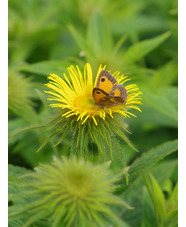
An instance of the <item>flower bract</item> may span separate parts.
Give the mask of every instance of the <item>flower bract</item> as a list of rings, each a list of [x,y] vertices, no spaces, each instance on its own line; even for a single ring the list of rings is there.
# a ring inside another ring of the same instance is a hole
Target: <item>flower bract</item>
[[[121,179],[121,175],[115,175],[111,174],[107,167],[102,165],[93,165],[92,163],[78,159],[74,157],[70,159],[63,157],[63,159],[59,159],[55,157],[51,164],[40,164],[40,166],[36,168],[34,173],[28,174],[22,177],[29,179],[29,183],[23,183],[24,189],[21,194],[17,195],[21,200],[22,197],[22,206],[20,207],[15,205],[14,209],[10,213],[11,218],[15,215],[23,213],[24,227],[29,226],[41,219],[48,220],[51,224],[51,226],[64,226],[68,227],[72,226],[104,226],[105,219],[106,220],[119,226],[119,218],[112,211],[111,206],[114,205],[130,208],[123,200],[113,194],[116,188],[116,182]],[[25,205],[24,202],[29,197],[33,197],[29,204]]]

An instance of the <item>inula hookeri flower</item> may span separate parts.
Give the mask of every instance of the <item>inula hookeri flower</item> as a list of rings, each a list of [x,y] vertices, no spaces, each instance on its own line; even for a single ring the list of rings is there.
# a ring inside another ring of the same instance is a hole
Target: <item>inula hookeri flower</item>
[[[94,122],[97,127],[100,117],[105,121],[107,114],[113,118],[113,113],[119,113],[125,117],[129,117],[129,116],[134,114],[129,111],[129,108],[140,110],[135,104],[141,104],[141,92],[136,84],[130,84],[125,86],[128,96],[124,105],[118,105],[108,106],[104,108],[101,106],[95,104],[92,93],[93,89],[96,85],[100,72],[105,69],[105,65],[104,67],[100,65],[95,80],[94,79],[91,67],[91,65],[87,63],[84,68],[83,75],[78,66],[77,65],[75,69],[72,65],[68,69],[69,76],[67,77],[64,72],[64,79],[54,74],[52,74],[48,77],[49,83],[45,85],[52,90],[48,91],[44,91],[49,94],[49,100],[56,102],[52,104],[51,103],[51,107],[56,107],[60,108],[64,110],[64,113],[60,116],[67,118],[71,116],[76,116],[76,120],[81,122],[82,126],[86,121],[90,120],[94,121]],[[124,84],[130,80],[126,76],[122,75],[118,72],[114,72],[113,75],[117,81],[118,84]]]
[[[37,226],[38,221],[44,220],[48,226],[62,226],[71,227],[78,226],[76,227],[87,226],[104,226],[105,221],[111,224],[118,226],[120,221],[116,214],[115,215],[111,209],[112,205],[130,208],[122,199],[113,194],[116,188],[116,182],[121,179],[121,176],[112,174],[105,165],[94,165],[74,157],[69,160],[67,158],[59,159],[55,158],[51,164],[40,164],[40,166],[35,169],[36,172],[23,176],[25,180],[29,178],[29,183],[22,184],[25,190],[22,190],[22,193],[17,195],[17,199],[22,199],[21,207],[15,204],[10,213],[11,220],[19,214],[23,214],[20,217],[23,222],[23,226],[30,226],[34,222]],[[30,200],[29,204],[26,200]]]
[[[141,103],[141,95],[142,93],[136,84],[128,84],[129,78],[126,76],[122,75],[118,72],[111,73],[105,70],[106,66],[100,65],[96,75],[94,77],[91,66],[88,62],[84,68],[84,72],[81,72],[78,66],[70,66],[68,69],[68,76],[64,73],[62,78],[54,74],[52,74],[48,77],[49,81],[46,85],[50,90],[44,91],[49,95],[48,99],[53,102],[49,105],[58,109],[59,114],[52,123],[51,130],[53,131],[52,136],[60,136],[57,144],[64,139],[67,134],[72,130],[72,151],[77,152],[81,155],[86,153],[86,149],[89,142],[95,143],[100,151],[104,154],[106,144],[108,145],[112,156],[112,146],[113,142],[111,138],[112,134],[117,134],[127,142],[131,147],[132,145],[125,135],[123,131],[126,131],[126,127],[122,119],[132,116],[136,116],[132,113],[132,109],[140,110],[137,105]]]

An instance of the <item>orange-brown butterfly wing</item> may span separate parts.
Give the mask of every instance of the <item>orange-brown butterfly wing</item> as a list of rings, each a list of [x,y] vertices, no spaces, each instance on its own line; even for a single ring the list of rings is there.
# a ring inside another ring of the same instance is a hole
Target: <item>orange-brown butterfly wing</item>
[[[110,93],[112,90],[114,85],[117,81],[108,71],[105,70],[101,71],[101,72],[98,78],[98,80],[96,86],[96,88],[98,88],[102,90],[107,93]]]
[[[93,97],[96,103],[100,105],[104,105],[105,101],[109,99],[109,97],[108,93],[104,92],[103,90],[98,88],[94,88],[93,91]]]
[[[113,106],[121,104],[124,104],[123,98],[122,97],[118,97],[110,96],[102,90],[98,88],[94,88],[93,91],[93,97],[96,103],[96,104],[104,106]]]
[[[125,104],[128,96],[127,92],[124,86],[120,84],[115,84],[117,85],[114,85],[112,90],[109,94],[109,96],[111,99],[114,104],[115,102],[115,105],[124,104]]]

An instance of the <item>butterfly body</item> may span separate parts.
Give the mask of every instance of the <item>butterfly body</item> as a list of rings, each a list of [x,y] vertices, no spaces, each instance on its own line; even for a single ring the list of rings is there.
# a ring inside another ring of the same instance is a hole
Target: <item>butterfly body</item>
[[[98,78],[98,80],[96,86],[93,90],[93,97],[97,105],[100,105],[104,107],[108,107],[118,105],[123,105],[126,103],[127,95],[128,97],[127,92],[124,86],[116,83],[117,81],[115,77],[111,75],[108,71],[104,70],[102,70]]]

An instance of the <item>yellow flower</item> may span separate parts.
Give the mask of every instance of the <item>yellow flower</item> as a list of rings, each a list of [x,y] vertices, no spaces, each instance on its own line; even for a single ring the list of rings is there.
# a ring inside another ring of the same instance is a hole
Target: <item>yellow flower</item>
[[[98,118],[105,120],[108,114],[111,118],[114,118],[113,114],[116,113],[123,115],[125,117],[136,116],[128,110],[132,108],[140,111],[139,107],[135,105],[141,104],[141,92],[136,84],[125,85],[126,82],[130,80],[126,76],[122,75],[117,71],[112,74],[116,79],[118,84],[123,84],[127,90],[128,96],[125,105],[120,105],[108,107],[103,108],[95,104],[92,94],[93,87],[96,87],[96,83],[100,72],[107,67],[100,65],[95,79],[94,81],[91,65],[87,63],[84,68],[84,73],[81,72],[78,66],[75,67],[73,66],[68,67],[68,77],[64,72],[64,79],[54,74],[50,74],[48,78],[50,82],[45,85],[52,90],[48,91],[44,91],[49,94],[49,100],[56,102],[49,105],[52,107],[57,107],[64,110],[61,117],[68,118],[71,116],[77,116],[77,121],[81,121],[82,126],[88,119],[92,119],[96,126],[98,125]]]
[[[96,154],[95,148],[90,145],[92,143],[96,145],[98,150],[105,160],[108,158],[107,152],[109,149],[111,159],[113,159],[113,150],[115,154],[118,147],[118,143],[113,135],[115,134],[121,138],[132,148],[137,151],[125,134],[127,131],[126,126],[122,119],[135,115],[129,111],[133,109],[140,111],[138,104],[141,104],[141,95],[142,93],[136,84],[126,84],[126,82],[130,80],[126,76],[122,75],[117,71],[112,74],[116,79],[118,84],[124,85],[128,95],[124,105],[106,106],[104,107],[96,104],[92,95],[93,88],[96,87],[97,82],[100,72],[107,67],[100,65],[98,69],[97,74],[93,76],[91,65],[87,63],[84,68],[84,73],[81,72],[78,66],[71,66],[67,68],[68,74],[63,73],[63,78],[62,78],[52,73],[49,77],[49,82],[45,85],[51,90],[45,91],[49,95],[48,99],[53,102],[49,105],[52,107],[57,107],[59,111],[59,115],[55,117],[49,124],[51,135],[43,143],[38,150],[39,150],[52,138],[57,138],[57,146],[66,136],[70,136],[71,140],[71,147],[70,154],[75,154],[81,157],[84,157],[88,159],[96,158],[97,152]]]

